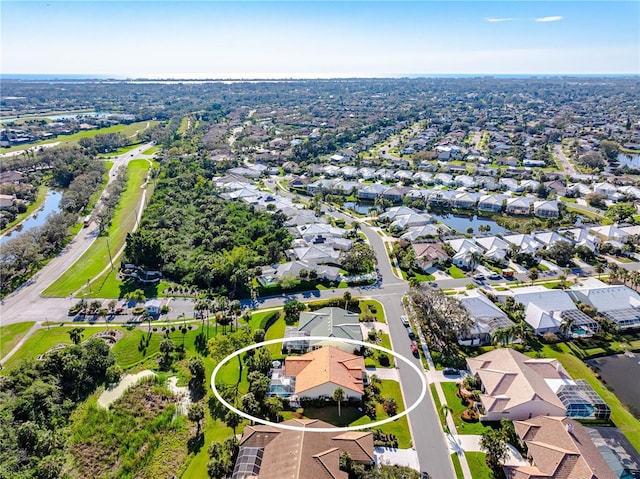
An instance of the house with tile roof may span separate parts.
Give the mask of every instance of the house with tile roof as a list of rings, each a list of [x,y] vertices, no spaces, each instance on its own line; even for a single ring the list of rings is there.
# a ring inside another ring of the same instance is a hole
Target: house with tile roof
[[[470,372],[480,380],[482,393],[480,397],[482,408],[480,417],[481,421],[498,421],[504,417],[513,420],[521,420],[541,415],[566,416],[566,408],[548,384],[547,380],[561,382],[572,380],[557,359],[532,359],[513,349],[500,348],[473,358],[466,358]]]
[[[546,478],[571,479],[575,478],[596,479],[613,479],[618,477],[611,469],[585,429],[580,423],[566,417],[540,416],[520,421],[514,421],[514,426],[519,437],[528,452],[529,465],[512,465],[503,467],[507,479],[531,479]]]
[[[284,372],[285,376],[295,378],[295,388],[294,393],[297,399],[331,398],[336,388],[342,388],[345,393],[345,398],[361,399],[364,393],[364,381],[366,377],[366,373],[363,356],[352,354],[333,346],[325,346],[300,356],[289,356],[285,359]]]
[[[340,469],[340,455],[346,451],[354,462],[367,466],[373,465],[374,461],[373,434],[369,432],[314,432],[313,428],[332,428],[331,424],[315,419],[291,419],[281,424],[302,427],[302,431],[294,431],[267,425],[246,426],[240,441],[239,451],[231,479],[348,479],[348,474]]]

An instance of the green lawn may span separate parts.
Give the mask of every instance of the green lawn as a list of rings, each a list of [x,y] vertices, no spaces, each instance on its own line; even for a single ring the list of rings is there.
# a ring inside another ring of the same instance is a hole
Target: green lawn
[[[0,326],[0,359],[4,357],[7,353],[13,349],[17,343],[21,340],[34,324],[34,322],[25,322],[21,323],[17,323],[5,326]]]
[[[466,274],[456,266],[452,265],[451,267],[446,270],[446,271],[451,277],[455,279],[459,279],[466,278]]]
[[[361,311],[360,316],[361,318],[366,314],[373,316],[377,322],[386,323],[383,307],[378,301],[374,300],[360,300],[359,304]]]
[[[24,213],[18,214],[14,220],[6,225],[5,227],[0,229],[0,234],[1,234],[13,227],[15,225],[27,218],[37,210],[41,207],[46,197],[48,189],[46,186],[42,185],[38,188],[38,191],[34,202],[29,205]]]
[[[143,192],[142,186],[147,175],[149,164],[147,160],[135,160],[130,162],[128,167],[129,177],[127,188],[122,194],[107,236],[98,237],[88,251],[48,288],[43,293],[44,297],[63,297],[76,292],[86,284],[88,280],[93,280],[89,293],[98,292],[102,285],[95,281],[97,276],[109,263],[109,247],[112,255],[116,254],[125,243],[127,233],[133,230],[136,220],[136,215]]]
[[[441,404],[439,396],[438,396],[435,384],[430,384],[429,386],[431,395],[433,399],[436,409],[438,413],[441,424],[443,427],[446,426],[446,423],[444,415],[441,409]]]
[[[486,464],[485,460],[486,454],[481,452],[465,452],[465,456],[469,465],[471,475],[473,479],[493,479],[494,475],[493,473]]]
[[[466,408],[461,399],[456,396],[457,388],[456,383],[452,382],[443,382],[441,384],[446,400],[447,404],[452,410],[452,415],[458,434],[480,434],[491,427],[483,425],[480,421],[476,422],[469,422],[463,421],[460,415]]]
[[[365,363],[366,367],[387,368],[391,368],[395,367],[394,357],[389,355],[388,354],[390,363],[389,366],[382,366],[378,359],[378,354],[387,354],[380,351],[373,349],[374,355],[365,359]],[[380,339],[379,346],[384,347],[388,349],[392,349],[391,347],[390,338],[388,334],[380,333],[379,335]]]
[[[69,135],[61,135],[55,138],[7,148],[2,148],[1,153],[24,150],[31,147],[60,142],[61,144],[66,143],[77,143],[80,139],[94,137],[101,134],[116,133],[121,133],[128,137],[135,135],[138,130],[142,130],[146,128],[147,124],[151,127],[159,123],[159,121],[149,121],[137,122],[129,124],[121,124],[103,128],[89,130],[85,130]]]
[[[285,332],[286,324],[283,316],[281,316],[267,331],[265,338],[267,340],[283,338]],[[267,346],[273,358],[277,358],[282,357],[282,344],[277,343]]]
[[[456,476],[456,479],[464,479],[464,476],[459,458],[458,458],[457,454],[453,453],[455,454],[451,454],[451,458]]]
[[[67,327],[57,326],[50,329],[43,328],[35,332],[14,355],[3,364],[4,368],[2,371],[7,371],[18,366],[23,359],[34,359],[47,351],[57,344],[72,344],[68,333],[73,327]],[[85,328],[82,338],[86,339],[98,332],[107,329],[106,327],[93,327]],[[82,327],[82,325],[77,326]]]
[[[148,155],[152,155],[160,151],[161,149],[162,148],[158,146],[154,146],[142,152],[142,154]]]
[[[566,343],[559,343],[555,345],[545,345],[541,352],[543,357],[553,357],[558,359],[570,375],[575,379],[581,378],[586,380],[608,405],[611,409],[611,420],[618,427],[637,450],[640,450],[640,423],[620,402],[614,393],[610,392],[595,376],[586,364],[572,353],[571,349]],[[536,353],[526,353],[532,357]]]

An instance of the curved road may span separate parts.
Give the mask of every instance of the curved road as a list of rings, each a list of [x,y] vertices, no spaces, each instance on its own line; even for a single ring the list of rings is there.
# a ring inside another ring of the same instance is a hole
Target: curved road
[[[65,316],[70,306],[70,298],[41,298],[40,294],[56,280],[88,250],[98,235],[98,227],[93,223],[88,227],[81,229],[77,236],[68,244],[66,248],[29,280],[4,299],[0,308],[0,324],[4,325],[25,321],[60,320],[61,314]],[[132,159],[148,159],[150,156],[141,154],[154,144],[148,143],[135,148],[124,154],[113,158],[113,165],[108,182],[113,181],[115,171],[121,166],[126,166]]]

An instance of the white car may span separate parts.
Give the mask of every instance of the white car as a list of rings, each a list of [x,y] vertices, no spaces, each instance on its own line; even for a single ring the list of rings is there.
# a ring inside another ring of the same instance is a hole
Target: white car
[[[402,315],[400,318],[403,325],[403,326],[407,327],[410,326],[410,323],[407,316],[406,315]]]

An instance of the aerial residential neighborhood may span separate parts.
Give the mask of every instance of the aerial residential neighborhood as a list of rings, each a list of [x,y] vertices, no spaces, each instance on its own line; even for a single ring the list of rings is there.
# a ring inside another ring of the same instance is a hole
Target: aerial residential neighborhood
[[[169,32],[160,57],[167,68],[153,75],[73,76],[14,74],[0,75],[0,477],[13,478],[426,479],[640,478],[640,158],[640,117],[638,71],[628,74],[556,74],[471,75],[408,75],[296,72],[312,59],[316,69],[335,60],[335,50],[362,43],[362,50],[342,57],[346,65],[382,61],[397,69],[403,57],[426,58],[439,37],[441,69],[493,71],[490,50],[445,51],[463,37],[483,50],[496,32],[518,31],[500,39],[500,65],[516,54],[534,66],[531,38],[538,38],[540,55],[566,66],[571,58],[590,59],[580,71],[604,72],[617,47],[563,50],[573,36],[623,42],[610,23],[627,32],[637,56],[637,5],[632,2],[588,2],[579,6],[587,26],[577,33],[566,16],[533,9],[577,7],[537,2],[469,2],[446,17],[433,10],[450,8],[438,2],[330,2],[347,11],[324,16],[329,2],[187,3],[145,11],[137,2],[124,2],[153,31]],[[110,48],[96,47],[108,68],[120,69],[120,61],[145,62],[160,50],[122,31],[128,49],[109,59],[121,37],[92,24],[96,19],[122,26],[105,1],[72,7],[62,2],[46,3],[47,19],[56,24],[86,8],[92,30],[64,28],[37,43],[38,29],[15,30],[24,18],[43,20],[40,3],[27,12],[7,1],[2,28],[12,40],[6,62],[54,51],[56,61],[90,62],[84,46],[109,38]],[[233,54],[232,72],[252,54],[254,65],[287,63],[282,75],[167,75],[194,55],[205,66],[221,49]],[[190,30],[171,29],[197,8],[203,10]],[[298,28],[301,57],[283,40]]]

